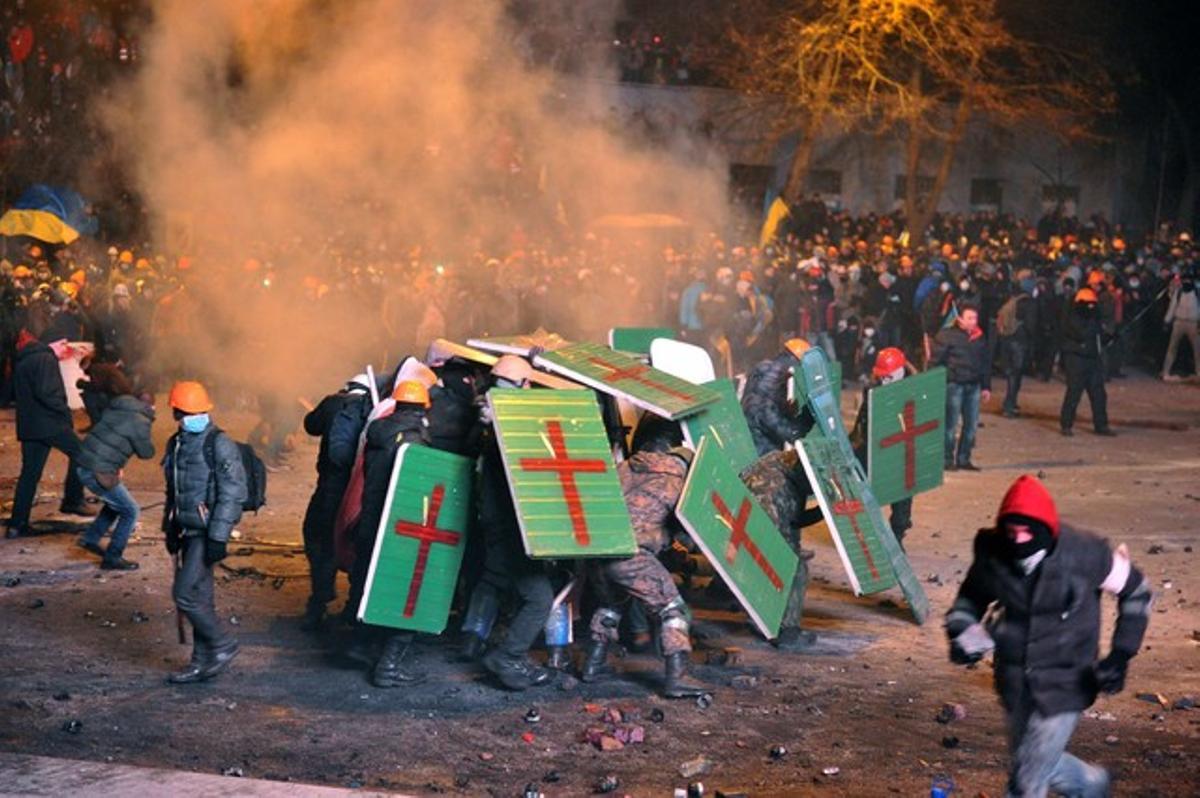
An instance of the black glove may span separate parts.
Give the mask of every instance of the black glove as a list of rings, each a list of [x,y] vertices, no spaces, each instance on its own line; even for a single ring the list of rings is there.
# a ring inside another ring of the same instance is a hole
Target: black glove
[[[1128,653],[1114,650],[1106,657],[1097,663],[1093,668],[1096,685],[1099,691],[1108,694],[1114,694],[1120,692],[1124,687],[1128,668],[1128,664],[1131,657]]]
[[[162,529],[166,548],[169,554],[174,555],[179,551],[181,544],[181,536],[178,529],[168,516],[164,515]]]
[[[212,565],[224,559],[227,555],[227,546],[226,542],[206,539],[204,560],[207,565]]]

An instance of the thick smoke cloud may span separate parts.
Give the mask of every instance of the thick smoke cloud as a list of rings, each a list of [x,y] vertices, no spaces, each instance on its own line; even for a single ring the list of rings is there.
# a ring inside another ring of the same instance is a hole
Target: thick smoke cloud
[[[435,0],[257,0],[167,0],[154,5],[154,20],[143,36],[144,66],[126,94],[107,106],[105,121],[149,211],[156,246],[194,262],[169,324],[172,340],[157,342],[187,371],[294,397],[298,390],[331,390],[368,357],[378,365],[409,351],[424,352],[417,330],[435,306],[450,327],[485,315],[460,303],[479,303],[477,288],[494,278],[488,258],[548,240],[579,242],[587,221],[605,213],[651,211],[678,214],[704,230],[719,225],[725,207],[717,173],[694,161],[695,145],[686,147],[691,163],[626,139],[611,117],[610,82],[570,80],[527,66],[518,43],[522,35],[499,0],[448,3]],[[541,26],[589,26],[603,34],[611,25],[612,3],[564,2],[534,6],[527,19]],[[613,304],[582,302],[563,324],[602,329]],[[516,333],[521,320],[490,320],[488,333]],[[427,273],[434,262],[445,264],[444,274]]]

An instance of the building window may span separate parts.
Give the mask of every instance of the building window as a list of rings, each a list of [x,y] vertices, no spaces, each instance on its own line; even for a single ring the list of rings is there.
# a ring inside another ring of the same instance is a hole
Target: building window
[[[812,169],[809,173],[807,183],[808,191],[819,194],[826,197],[831,196],[840,196],[842,191],[842,174],[840,170],[822,169]]]
[[[971,180],[970,191],[970,204],[973,209],[1000,209],[1002,202],[1002,188],[1000,180],[992,178],[976,178]]]
[[[766,166],[734,163],[729,166],[729,190],[731,198],[736,204],[757,210],[761,208],[773,175],[774,167]]]
[[[935,180],[932,176],[924,175],[918,175],[916,179],[916,190],[918,199],[927,199],[932,193],[934,188]],[[894,188],[894,199],[902,201],[906,200],[907,185],[907,174],[897,174],[895,179]]]

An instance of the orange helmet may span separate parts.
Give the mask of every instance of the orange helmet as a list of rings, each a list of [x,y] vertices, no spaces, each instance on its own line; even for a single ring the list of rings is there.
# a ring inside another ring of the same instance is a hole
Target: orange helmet
[[[135,261],[134,260],[133,253],[129,250],[124,250],[120,252],[118,260],[122,263],[131,264]]]
[[[949,243],[942,244],[941,253],[944,257],[952,257],[954,254],[954,249],[953,245]]]
[[[87,276],[85,270],[79,269],[73,272],[70,276],[69,281],[80,287],[85,286]]]
[[[1086,287],[1078,290],[1075,296],[1074,301],[1077,303],[1094,303],[1098,302],[1098,297],[1095,291],[1091,287]]]
[[[193,414],[206,413],[212,409],[213,404],[206,389],[200,382],[192,381],[179,381],[173,385],[169,395],[169,406],[186,414]]]
[[[428,390],[424,384],[416,380],[404,380],[397,385],[392,395],[393,399],[398,403],[418,404],[426,408],[430,407],[430,402]]]
[[[900,349],[893,347],[889,347],[880,351],[877,356],[872,372],[875,377],[881,378],[899,369],[903,369],[906,365],[906,358],[904,354]]]
[[[1092,287],[1105,283],[1105,277],[1104,272],[1098,269],[1094,269],[1088,273],[1086,281],[1087,286]]]
[[[1126,247],[1125,241],[1121,238],[1117,237],[1112,240],[1112,246],[1114,250],[1119,251],[1124,251]]]
[[[801,338],[792,338],[785,342],[785,349],[798,359],[802,357],[811,347],[807,341]]]
[[[835,258],[839,256],[839,249],[834,246],[830,246],[827,250],[827,256],[831,258]]]
[[[12,274],[13,278],[18,279],[32,278],[34,276],[34,272],[27,265],[17,265],[14,269]]]
[[[738,278],[739,281],[754,282],[754,277],[753,272],[748,270],[744,270],[739,273]]]

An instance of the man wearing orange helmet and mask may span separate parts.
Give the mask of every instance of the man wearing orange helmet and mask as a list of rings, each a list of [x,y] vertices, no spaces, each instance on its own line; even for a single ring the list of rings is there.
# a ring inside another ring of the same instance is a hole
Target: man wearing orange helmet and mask
[[[183,684],[205,681],[224,671],[240,649],[237,640],[222,627],[216,615],[212,567],[227,556],[227,543],[240,517],[248,492],[248,482],[239,448],[231,438],[212,423],[209,414],[214,405],[205,387],[197,381],[176,382],[169,393],[169,403],[180,428],[167,443],[163,464],[166,486],[163,525],[168,553],[178,556],[173,595],[178,611],[185,615],[193,627],[193,653],[188,666],[168,678],[173,683]]]
[[[868,393],[873,387],[889,384],[902,379],[906,376],[908,364],[906,357],[900,349],[893,347],[882,349],[878,354],[871,372],[871,383],[863,389],[861,404],[849,437],[856,456],[865,468],[867,463],[867,450],[870,440],[868,409]],[[911,515],[913,499],[910,497],[891,504],[890,526],[897,540],[902,546],[905,533],[912,526]]]
[[[1109,425],[1107,413],[1107,398],[1104,379],[1102,322],[1098,296],[1092,288],[1086,287],[1076,292],[1074,300],[1063,317],[1061,349],[1067,386],[1060,412],[1060,425],[1063,436],[1072,436],[1076,410],[1083,393],[1087,392],[1091,406],[1094,431],[1099,436],[1115,436]]]

